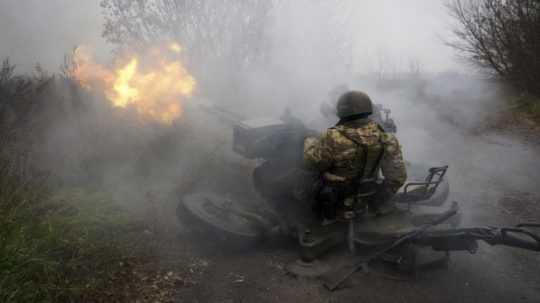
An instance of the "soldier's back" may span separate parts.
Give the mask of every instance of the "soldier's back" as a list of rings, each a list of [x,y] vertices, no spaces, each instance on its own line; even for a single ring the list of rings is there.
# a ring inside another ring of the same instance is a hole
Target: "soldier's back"
[[[376,171],[384,151],[385,139],[385,133],[376,122],[368,120],[366,121],[355,121],[355,123],[345,123],[331,128],[327,131],[326,135],[332,155],[333,161],[332,173],[348,178],[356,178],[360,175],[363,177],[371,177]]]

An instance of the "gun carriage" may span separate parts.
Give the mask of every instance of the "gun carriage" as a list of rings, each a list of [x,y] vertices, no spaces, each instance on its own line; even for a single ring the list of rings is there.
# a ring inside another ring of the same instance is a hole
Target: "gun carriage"
[[[423,267],[438,263],[445,264],[453,251],[467,251],[475,254],[480,240],[491,245],[503,245],[540,252],[540,237],[532,231],[540,224],[526,223],[511,227],[460,227],[460,216],[458,203],[448,201],[450,189],[446,174],[448,166],[429,167],[423,164],[408,163],[409,180],[393,198],[399,210],[389,215],[378,218],[367,209],[359,209],[347,220],[324,222],[314,207],[314,186],[317,182],[318,175],[302,167],[302,151],[305,138],[317,134],[289,115],[281,119],[265,119],[241,120],[238,116],[216,108],[209,108],[213,113],[217,113],[233,127],[233,151],[249,159],[258,159],[260,163],[253,172],[253,184],[265,201],[254,207],[247,207],[240,200],[234,200],[215,193],[203,192],[195,193],[182,197],[178,210],[179,216],[205,226],[213,232],[244,241],[251,241],[281,236],[292,237],[299,245],[300,258],[287,267],[288,271],[296,275],[321,277],[328,289],[334,290],[350,275],[360,269],[367,270],[367,264],[375,259],[395,264],[401,270],[414,272]],[[333,269],[317,259],[341,248],[350,255],[348,263]],[[386,110],[384,115],[378,115],[387,131],[396,132],[396,126]],[[439,254],[424,261],[419,258],[418,250],[427,248]]]

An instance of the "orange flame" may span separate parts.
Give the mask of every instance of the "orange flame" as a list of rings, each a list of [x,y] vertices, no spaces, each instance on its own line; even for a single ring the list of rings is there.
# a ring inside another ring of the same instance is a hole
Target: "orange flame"
[[[183,48],[177,43],[172,43],[164,47],[154,48],[141,55],[132,55],[126,58],[120,58],[117,62],[125,62],[111,69],[94,61],[86,48],[77,48],[73,58],[74,67],[71,74],[83,87],[93,90],[102,91],[115,108],[133,108],[144,118],[169,124],[182,115],[182,101],[191,97],[196,86],[196,82],[180,60],[176,59]]]

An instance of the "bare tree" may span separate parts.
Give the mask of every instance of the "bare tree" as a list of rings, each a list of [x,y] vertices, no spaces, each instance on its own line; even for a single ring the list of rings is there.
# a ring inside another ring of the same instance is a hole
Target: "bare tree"
[[[118,49],[143,47],[164,41],[175,40],[184,46],[183,54],[187,59],[186,63],[198,82],[199,91],[210,97],[231,100],[247,97],[246,84],[255,74],[263,73],[277,83],[283,80],[282,87],[291,83],[282,76],[319,68],[332,77],[337,78],[351,73],[353,46],[350,31],[352,17],[347,5],[352,1],[332,0],[320,1],[254,0],[100,0],[105,16],[104,37],[110,42],[117,45]],[[313,67],[312,61],[318,66]]]
[[[457,40],[449,44],[479,66],[508,81],[520,88],[533,94],[540,95],[540,0],[450,0],[447,5],[452,15],[458,23],[454,30]]]
[[[202,0],[195,1],[185,0],[152,0],[148,1],[134,0],[102,0],[101,4],[105,14],[105,22],[103,36],[109,41],[121,47],[126,46],[132,47],[143,46],[162,41],[175,40],[185,46],[185,51],[193,66],[198,62],[202,63],[202,68],[208,68],[208,63],[225,62],[237,69],[245,68],[264,57],[268,41],[266,31],[272,5],[272,1],[264,0]]]

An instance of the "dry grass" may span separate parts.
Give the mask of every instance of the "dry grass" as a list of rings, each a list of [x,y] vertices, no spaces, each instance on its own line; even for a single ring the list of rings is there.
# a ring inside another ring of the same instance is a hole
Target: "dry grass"
[[[520,115],[526,119],[528,119],[538,125],[540,125],[540,98],[534,96],[528,95],[524,95],[517,98],[510,100],[510,105],[512,109],[515,113]]]

